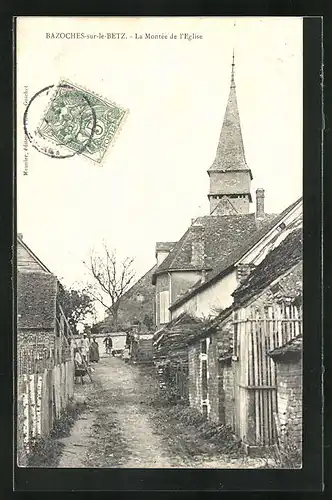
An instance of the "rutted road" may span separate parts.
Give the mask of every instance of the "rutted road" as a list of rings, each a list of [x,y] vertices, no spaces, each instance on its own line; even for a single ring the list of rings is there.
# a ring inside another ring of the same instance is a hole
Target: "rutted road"
[[[64,446],[58,467],[137,468],[170,468],[174,467],[197,468],[254,468],[263,464],[245,457],[230,458],[222,455],[215,445],[199,437],[195,429],[167,417],[167,407],[159,407],[154,404],[158,383],[150,369],[127,364],[121,359],[105,356],[94,366],[93,381],[92,385],[88,380],[83,386],[76,384],[75,389],[77,399],[86,401],[86,408],[74,425],[69,437],[60,439]]]

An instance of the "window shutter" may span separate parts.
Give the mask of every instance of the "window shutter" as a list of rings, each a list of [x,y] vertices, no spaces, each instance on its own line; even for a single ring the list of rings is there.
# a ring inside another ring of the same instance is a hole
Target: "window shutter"
[[[169,305],[169,292],[167,291],[164,291],[160,292],[160,323],[167,323],[169,320],[169,309],[168,311]]]

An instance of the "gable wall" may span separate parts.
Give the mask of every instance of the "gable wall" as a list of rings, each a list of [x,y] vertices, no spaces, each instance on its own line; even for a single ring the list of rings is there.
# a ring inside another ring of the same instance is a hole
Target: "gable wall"
[[[201,275],[200,272],[194,271],[178,271],[174,272],[171,272],[171,303],[175,301],[181,294],[187,292],[189,288],[195,284],[199,280]]]
[[[235,289],[237,285],[237,280],[236,271],[234,270],[217,282],[204,289],[190,298],[185,302],[172,311],[172,319],[177,318],[182,312],[186,312],[197,317],[202,317],[215,316],[217,312],[230,306],[233,302],[233,298],[231,294]]]
[[[17,247],[17,267],[18,271],[25,272],[41,272],[47,274],[47,272],[33,257],[19,241]]]

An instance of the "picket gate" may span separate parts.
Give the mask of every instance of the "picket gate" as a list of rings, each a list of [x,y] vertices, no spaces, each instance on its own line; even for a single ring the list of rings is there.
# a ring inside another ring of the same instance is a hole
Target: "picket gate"
[[[277,439],[277,433],[275,421],[275,415],[277,410],[276,369],[273,359],[267,353],[284,344],[302,333],[302,316],[301,309],[296,306],[284,304],[252,306],[238,310],[234,315],[233,321],[234,331],[234,399],[235,405],[234,424],[236,433],[247,445],[262,446],[269,446],[275,444]]]

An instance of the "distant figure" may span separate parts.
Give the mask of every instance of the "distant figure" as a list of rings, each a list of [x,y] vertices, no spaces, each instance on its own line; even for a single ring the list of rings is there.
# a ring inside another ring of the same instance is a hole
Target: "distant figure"
[[[75,373],[74,375],[76,379],[76,377],[80,377],[81,378],[81,382],[83,385],[83,376],[86,375],[87,371],[86,372],[86,367],[84,364],[83,358],[81,352],[82,348],[74,347],[74,359]]]
[[[113,345],[112,339],[108,333],[107,335],[103,341],[105,345],[105,350],[106,354],[110,354],[112,349]]]
[[[81,342],[81,353],[85,362],[88,364],[89,362],[89,356],[90,342],[88,338],[86,333],[84,333],[83,336],[83,338]]]
[[[74,347],[74,358],[75,366],[79,366],[83,365],[83,361],[81,353],[79,348],[78,347]]]
[[[130,358],[130,351],[128,346],[126,346],[124,350],[123,349],[123,353],[122,356],[125,362],[125,363],[129,363],[128,362]]]
[[[96,337],[93,337],[93,339],[90,345],[90,361],[93,362],[99,362],[99,357],[100,359],[99,352],[99,346],[96,340]]]

